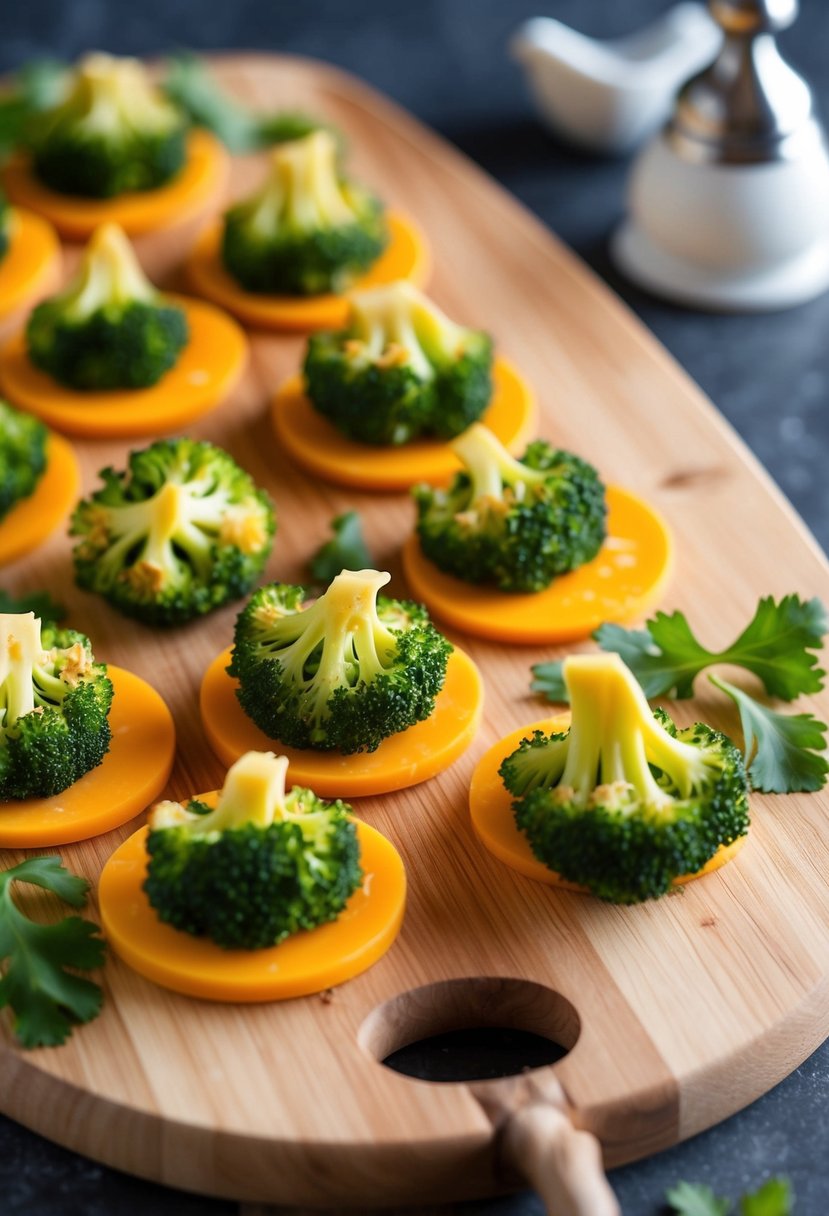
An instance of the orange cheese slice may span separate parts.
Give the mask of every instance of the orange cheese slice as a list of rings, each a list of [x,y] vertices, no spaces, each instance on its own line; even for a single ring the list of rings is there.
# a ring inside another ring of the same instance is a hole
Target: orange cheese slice
[[[0,319],[5,319],[58,285],[61,253],[57,236],[51,224],[36,214],[15,208],[12,212],[8,248],[0,260]]]
[[[555,579],[547,589],[533,594],[505,592],[465,582],[438,569],[423,553],[417,534],[410,535],[403,547],[403,570],[414,599],[422,601],[433,615],[465,633],[497,641],[521,644],[563,643],[588,637],[599,625],[607,621],[622,623],[639,617],[661,597],[672,570],[673,546],[670,531],[661,516],[642,500],[617,486],[607,487],[608,520],[606,541],[596,558],[576,570]]]
[[[99,898],[102,927],[109,944],[130,967],[153,982],[187,995],[218,1001],[245,1003],[273,1001],[308,995],[338,985],[367,969],[389,949],[399,932],[405,907],[406,881],[402,860],[389,840],[365,824],[357,822],[364,880],[335,921],[293,935],[274,947],[251,951],[223,949],[208,939],[187,934],[161,922],[142,889],[147,867],[146,826],[130,837],[109,857],[99,880]],[[197,796],[206,801],[215,801],[216,793]]]
[[[68,442],[55,434],[50,434],[47,439],[46,452],[46,467],[32,494],[18,501],[0,521],[0,566],[8,564],[32,552],[60,525],[76,500],[80,483],[80,472],[73,450]]]
[[[546,734],[563,731],[569,727],[570,715],[566,712],[529,725],[511,733],[488,750],[477,765],[471,781],[469,799],[473,827],[480,840],[495,857],[523,875],[540,882],[584,893],[585,888],[564,880],[535,857],[526,838],[516,825],[512,809],[513,797],[505,787],[498,773],[502,761],[519,747],[521,740],[540,730]],[[729,845],[722,845],[701,870],[695,873],[676,878],[672,886],[679,886],[715,871],[732,859],[745,843],[746,836],[741,836]]]
[[[15,336],[0,352],[0,387],[12,403],[34,414],[64,433],[93,438],[122,438],[159,435],[179,430],[221,403],[236,386],[246,366],[248,349],[245,334],[232,318],[203,301],[172,295],[165,297],[185,309],[190,337],[178,360],[156,385],[149,388],[85,391],[68,388],[34,366],[29,359],[23,332]]]
[[[343,328],[347,322],[349,309],[347,296],[332,294],[313,296],[274,296],[246,291],[224,268],[220,254],[223,225],[218,223],[210,226],[201,234],[186,263],[186,272],[190,285],[195,292],[225,308],[245,324],[261,329],[297,332]],[[422,288],[428,280],[431,260],[426,238],[412,221],[398,213],[388,212],[387,219],[390,238],[389,244],[373,266],[352,285],[354,290],[385,284],[406,278]]]
[[[101,199],[61,194],[42,184],[33,173],[30,158],[21,152],[13,155],[0,173],[0,179],[10,201],[30,209],[50,221],[61,235],[71,240],[86,240],[102,223],[115,222],[130,236],[151,232],[195,217],[223,194],[229,170],[229,157],[220,141],[205,130],[197,129],[188,135],[186,160],[181,170],[171,181],[153,190],[129,192],[110,198]]]
[[[147,683],[126,670],[110,665],[107,670],[115,689],[109,718],[112,734],[110,749],[102,763],[61,793],[45,799],[13,800],[0,803],[0,848],[39,848],[70,843],[102,834],[127,822],[158,797],[168,781],[175,753],[175,729],[170,711],[158,693]]]
[[[346,798],[382,794],[412,786],[435,776],[456,761],[474,739],[483,710],[483,682],[475,663],[456,647],[448,662],[445,683],[430,718],[384,740],[374,752],[349,755],[289,747],[265,735],[243,711],[235,694],[238,683],[225,672],[231,657],[230,648],[218,656],[209,667],[202,682],[200,702],[202,721],[210,745],[220,760],[229,766],[247,751],[276,751],[289,758],[288,781],[311,789],[324,798]]]
[[[360,443],[347,438],[321,414],[316,411],[304,391],[301,377],[297,375],[285,382],[276,393],[272,408],[272,423],[278,439],[297,464],[315,476],[333,484],[373,491],[402,491],[420,482],[439,484],[447,482],[463,466],[447,443],[432,439],[417,440],[400,446],[377,446]],[[498,357],[493,365],[493,394],[491,402],[481,420],[511,452],[522,451],[536,431],[537,410],[533,391],[510,362]]]

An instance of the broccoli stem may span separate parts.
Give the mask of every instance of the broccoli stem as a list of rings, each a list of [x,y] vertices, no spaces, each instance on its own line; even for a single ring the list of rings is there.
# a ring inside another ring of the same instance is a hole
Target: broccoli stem
[[[622,783],[632,787],[643,804],[658,810],[672,805],[674,799],[656,780],[650,766],[660,769],[684,798],[690,796],[710,775],[711,759],[703,750],[677,740],[655,720],[640,685],[618,655],[608,654],[571,656],[564,661],[563,672],[570,696],[572,715],[567,758],[560,780],[561,789],[571,789],[578,800],[586,802],[599,784],[606,786]]]
[[[141,63],[133,58],[116,58],[100,51],[86,55],[75,71],[70,93],[60,107],[60,111],[77,115],[78,126],[91,135],[106,137],[140,126],[143,130],[166,131],[177,116],[174,108],[149,80]]]
[[[377,604],[378,591],[390,581],[389,573],[372,570],[363,570],[358,572],[344,571],[333,580],[324,596],[317,602],[317,606],[322,606],[326,621],[325,646],[335,647],[342,656],[344,665],[354,669],[354,676],[349,682],[355,684],[361,680],[369,683],[385,669],[384,657],[392,655],[396,646],[394,633],[379,619]]]
[[[279,228],[301,233],[346,225],[355,222],[357,215],[350,203],[339,180],[337,170],[337,144],[329,132],[318,130],[304,138],[278,146],[271,153],[269,175],[264,187],[251,201],[248,214],[253,229],[266,237]]]
[[[0,725],[5,732],[25,715],[37,709],[60,706],[73,684],[90,669],[90,659],[82,643],[78,642],[68,649],[44,651],[42,647],[41,620],[32,614],[0,614]]]
[[[164,568],[168,568],[172,554],[171,544],[173,539],[186,522],[186,517],[183,510],[186,499],[186,492],[181,485],[168,481],[148,503],[150,510],[145,513],[145,520],[148,530],[142,556],[145,562]]]
[[[488,428],[476,422],[453,441],[451,447],[463,463],[471,484],[471,504],[485,499],[502,501],[505,488],[510,487],[517,502],[525,496],[527,486],[542,483],[550,475],[548,471],[532,469],[513,457]]]
[[[100,559],[109,571],[111,581],[120,576],[126,564],[127,555],[138,545],[142,545],[140,561],[135,565],[174,576],[177,566],[176,546],[186,554],[199,578],[207,579],[211,568],[213,540],[220,535],[226,523],[243,528],[245,519],[251,514],[231,506],[230,495],[218,488],[201,496],[198,491],[209,487],[209,482],[193,480],[184,485],[174,481],[167,481],[156,494],[142,502],[115,507],[101,507],[101,524],[109,538],[110,546]],[[239,538],[246,544],[245,536]]]
[[[165,801],[154,806],[150,821],[151,830],[173,827],[186,827],[193,835],[209,837],[248,825],[265,828],[286,818],[286,776],[289,762],[287,757],[271,753],[247,752],[229,770],[215,807],[206,814],[194,814],[177,802]]]
[[[156,303],[160,295],[147,278],[128,239],[116,224],[108,223],[97,228],[85,250],[76,275],[65,292],[55,298],[64,306],[66,318],[74,322],[84,321],[100,309],[113,309],[119,312],[131,302]]]
[[[353,339],[363,343],[366,357],[373,361],[392,354],[408,365],[424,382],[434,379],[437,364],[456,359],[462,351],[468,331],[450,320],[441,310],[409,282],[401,281],[392,285],[353,294],[351,305],[350,331]]]
[[[65,681],[42,664],[36,664],[33,668],[32,675],[33,691],[35,704],[44,707],[59,705],[64,699],[69,687]]]
[[[378,591],[391,580],[389,573],[370,570],[344,571],[333,580],[325,594],[307,609],[281,618],[270,625],[264,647],[279,650],[279,660],[283,673],[305,688],[313,699],[313,713],[319,721],[328,716],[328,702],[338,688],[355,686],[362,681],[368,684],[388,667],[386,662],[396,651],[395,635],[379,618],[377,604]]]
[[[248,824],[264,828],[282,819],[285,807],[285,789],[288,760],[285,756],[276,757],[273,753],[247,753],[230,768],[215,809],[207,815],[196,817],[193,827],[197,834],[218,832]]]
[[[32,677],[34,666],[42,660],[41,622],[32,612],[24,614],[0,614],[0,723],[4,732],[14,725],[17,720],[35,709],[34,685]]]

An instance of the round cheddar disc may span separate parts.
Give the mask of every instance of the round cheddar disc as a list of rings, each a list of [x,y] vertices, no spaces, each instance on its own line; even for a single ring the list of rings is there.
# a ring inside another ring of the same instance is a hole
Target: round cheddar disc
[[[220,141],[205,130],[197,129],[188,135],[186,161],[177,175],[167,183],[152,190],[129,192],[110,198],[99,199],[57,193],[41,183],[33,172],[30,157],[22,153],[14,153],[0,173],[0,179],[10,201],[25,207],[49,220],[61,235],[71,240],[86,240],[102,223],[115,222],[130,236],[151,232],[193,218],[223,193],[229,170],[229,157]]]
[[[673,547],[670,531],[661,516],[642,500],[620,487],[607,487],[608,518],[606,539],[597,557],[577,569],[555,579],[547,589],[536,593],[513,593],[465,582],[438,569],[424,554],[416,533],[407,538],[402,551],[404,573],[414,598],[424,603],[433,615],[468,634],[493,640],[521,644],[561,643],[586,638],[603,622],[623,623],[640,616],[660,598],[672,571]]]
[[[64,433],[93,438],[123,438],[165,434],[179,430],[221,403],[239,382],[247,361],[247,341],[243,331],[232,318],[203,301],[172,295],[165,297],[185,309],[190,336],[175,365],[153,387],[133,389],[82,391],[66,387],[33,365],[28,356],[24,333],[17,334],[0,352],[0,387],[12,403],[34,414]]]
[[[291,783],[306,786],[325,798],[345,798],[382,794],[412,786],[437,775],[456,761],[474,739],[483,709],[483,682],[477,667],[463,651],[455,648],[449,659],[444,686],[428,719],[385,739],[375,751],[344,755],[336,752],[291,748],[265,735],[244,712],[236,696],[237,681],[226,674],[231,655],[230,648],[218,656],[208,668],[202,684],[200,702],[202,721],[209,743],[220,760],[229,766],[249,750],[276,750],[289,758],[288,778]]]
[[[588,894],[585,888],[563,879],[534,856],[527,839],[516,825],[512,807],[513,797],[503,784],[498,771],[503,760],[518,748],[522,740],[539,730],[546,734],[568,730],[570,713],[563,713],[520,728],[498,742],[481,758],[473,774],[469,797],[471,817],[476,834],[489,851],[501,861],[525,876],[540,882]],[[745,843],[746,837],[742,835],[729,845],[722,845],[701,870],[675,879],[672,886],[679,886],[712,872],[729,862]]]
[[[222,264],[220,250],[223,225],[218,223],[208,227],[200,236],[186,263],[186,272],[192,290],[225,308],[245,324],[261,329],[300,332],[343,328],[347,322],[349,307],[346,295],[327,294],[315,296],[279,296],[248,292],[232,277]],[[421,288],[429,278],[430,257],[427,240],[412,221],[398,213],[390,212],[387,216],[390,239],[388,246],[371,268],[354,282],[352,289],[357,290],[389,283],[399,279],[408,279]]]
[[[0,521],[0,566],[8,564],[33,551],[60,525],[76,500],[80,483],[80,472],[73,450],[67,441],[52,433],[46,440],[46,467],[32,494],[18,501]]]
[[[110,748],[102,763],[65,790],[49,798],[0,802],[0,848],[40,848],[66,844],[96,836],[126,823],[157,798],[167,783],[175,754],[175,729],[170,711],[158,693],[147,683],[126,670],[110,665],[107,671],[115,688],[109,718],[112,735]]]
[[[330,483],[367,490],[384,491],[405,491],[420,481],[438,485],[447,482],[462,466],[447,442],[424,438],[398,446],[378,446],[360,443],[346,437],[314,407],[304,391],[301,377],[297,375],[285,382],[275,396],[272,408],[272,422],[278,439],[294,460],[305,470]],[[511,452],[522,451],[536,430],[537,409],[531,388],[508,360],[497,358],[493,367],[493,394],[491,402],[481,420]]]
[[[12,213],[8,248],[0,260],[0,319],[4,319],[58,285],[61,252],[57,236],[51,224],[32,212],[15,208]]]
[[[146,826],[130,837],[109,857],[99,880],[99,898],[102,927],[108,942],[128,965],[153,982],[187,995],[219,1001],[254,1003],[301,997],[338,985],[367,969],[389,949],[400,930],[405,906],[406,880],[402,860],[392,844],[377,831],[358,821],[357,826],[364,880],[335,921],[293,935],[274,947],[251,951],[223,949],[207,938],[193,936],[161,922],[142,889],[147,867]],[[210,802],[216,795],[198,795]]]

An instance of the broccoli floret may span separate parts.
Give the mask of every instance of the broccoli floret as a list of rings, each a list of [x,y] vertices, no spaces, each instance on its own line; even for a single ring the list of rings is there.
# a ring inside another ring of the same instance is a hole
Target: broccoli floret
[[[42,302],[33,310],[26,329],[28,353],[32,363],[63,384],[82,391],[143,388],[153,385],[174,365],[189,338],[185,311],[167,301],[146,277],[127,238],[117,225],[107,224],[97,229],[85,250],[77,273],[65,291]]]
[[[271,152],[270,172],[263,189],[226,212],[221,252],[224,268],[249,292],[301,296],[343,291],[357,274],[370,267],[388,242],[381,202],[363,188],[338,175],[336,141],[328,131],[317,130],[305,138],[280,145]]]
[[[127,471],[101,470],[104,486],[79,503],[73,515],[70,534],[82,537],[74,552],[76,580],[81,587],[99,593],[123,613],[151,624],[175,624],[194,618],[248,592],[261,573],[271,549],[276,522],[269,498],[226,452],[206,442],[183,438],[158,441],[145,449],[131,452]]]
[[[273,946],[290,935],[334,920],[362,881],[359,842],[346,803],[321,801],[312,791],[299,787],[284,791],[288,758],[250,751],[230,768],[216,807],[210,811],[203,803],[191,802],[186,810],[178,803],[164,802],[153,809],[147,843],[149,861],[144,890],[161,920],[191,935],[206,936],[227,949],[258,949]]]
[[[57,105],[32,116],[24,132],[24,141],[31,151],[34,172],[45,185],[61,194],[106,198],[134,191],[146,191],[164,184],[182,168],[186,154],[187,117],[151,83],[140,61],[129,58],[118,59],[103,53],[93,53],[82,59],[69,80],[65,95]]]
[[[447,439],[459,434],[484,413],[491,398],[492,341],[486,333],[456,325],[411,283],[403,281],[351,295],[349,324],[343,331],[312,335],[303,366],[308,395],[315,408],[348,437],[368,444],[399,445],[424,435]]]
[[[380,588],[390,582],[390,574],[370,570],[341,572],[321,597],[306,607],[304,589],[278,583],[259,588],[238,618],[229,673],[239,679],[238,698],[246,714],[269,736],[291,746],[352,753],[375,750],[383,739],[429,717],[443,683],[451,646],[430,622],[422,605],[377,596]]]
[[[617,654],[570,656],[563,668],[573,714],[569,731],[548,736],[538,731],[502,763],[500,773],[506,787],[517,798],[513,805],[517,827],[525,834],[535,856],[564,879],[584,886],[603,899],[627,905],[667,893],[675,879],[699,871],[717,851],[747,833],[749,826],[746,773],[741,753],[725,735],[700,723],[679,731],[664,711],[651,712],[641,687]]]
[[[423,552],[438,568],[473,584],[493,584],[502,591],[533,592],[543,590],[558,576],[576,568],[595,557],[605,537],[605,488],[591,464],[540,439],[530,444],[519,461],[511,456],[491,431],[477,422],[451,444],[465,467],[446,489],[421,485],[413,488],[418,514],[417,530]]]
[[[16,410],[0,400],[0,520],[17,502],[33,493],[46,467],[46,446],[48,431],[44,424],[33,416]]]
[[[109,748],[111,732],[107,718],[114,693],[104,665],[95,661],[88,637],[78,632],[43,622],[31,613],[0,615],[0,800],[48,797],[61,792],[101,762]]]

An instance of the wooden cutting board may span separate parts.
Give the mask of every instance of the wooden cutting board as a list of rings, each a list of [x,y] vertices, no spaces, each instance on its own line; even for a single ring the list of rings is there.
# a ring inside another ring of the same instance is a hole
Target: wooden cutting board
[[[358,802],[357,812],[395,842],[409,870],[410,898],[402,935],[381,963],[330,995],[259,1007],[227,1007],[180,997],[151,985],[111,956],[104,971],[104,1014],[59,1049],[19,1052],[4,1021],[0,1027],[0,1110],[47,1136],[96,1159],[172,1185],[239,1199],[348,1207],[480,1196],[509,1185],[499,1166],[495,1127],[503,1110],[526,1099],[527,1081],[435,1085],[406,1078],[378,1064],[377,1057],[436,1030],[485,1024],[509,1025],[547,1034],[573,1049],[558,1064],[535,1075],[540,1090],[562,1087],[577,1122],[599,1135],[609,1166],[654,1152],[725,1118],[782,1079],[829,1034],[829,795],[754,798],[750,842],[727,869],[656,903],[624,909],[524,880],[489,856],[472,837],[466,799],[472,766],[495,739],[544,713],[528,692],[530,663],[556,654],[551,648],[509,649],[458,637],[481,666],[489,686],[484,723],[470,751],[443,776],[403,793]],[[434,251],[433,294],[454,318],[486,328],[534,385],[544,413],[543,434],[596,462],[607,479],[629,487],[659,506],[676,532],[678,561],[665,607],[683,609],[709,645],[727,644],[749,618],[760,594],[829,595],[829,567],[812,539],[760,467],[691,381],[610,291],[508,195],[468,161],[385,99],[338,70],[302,60],[246,55],[216,62],[220,83],[254,106],[312,109],[337,124],[348,136],[353,171],[423,226]],[[257,335],[249,373],[234,397],[192,431],[225,446],[275,497],[281,522],[268,575],[299,582],[333,515],[350,506],[362,512],[370,547],[403,595],[398,552],[414,516],[406,497],[348,494],[312,483],[280,455],[269,427],[267,404],[276,384],[297,369],[302,340]],[[69,542],[59,535],[1,578],[14,589],[46,586],[71,606],[71,620],[90,632],[99,656],[135,671],[157,687],[173,709],[180,752],[168,794],[177,798],[220,785],[224,773],[207,748],[197,711],[199,679],[212,657],[229,642],[236,607],[167,634],[131,624],[72,586]],[[60,852],[70,867],[91,877],[136,824]],[[78,443],[87,491],[106,463],[123,466],[126,444]],[[181,257],[183,235],[141,240],[141,253],[151,271],[168,274]],[[677,718],[735,726],[722,699],[679,704]],[[233,192],[245,192],[262,166],[243,160],[233,176]],[[829,695],[808,707],[829,715]]]

